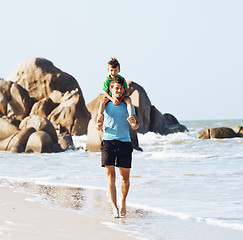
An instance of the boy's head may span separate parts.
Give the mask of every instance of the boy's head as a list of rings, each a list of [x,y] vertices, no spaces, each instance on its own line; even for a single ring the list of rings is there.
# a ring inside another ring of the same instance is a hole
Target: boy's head
[[[116,83],[122,85],[120,86],[124,87],[124,79],[118,76],[117,76],[113,78],[110,83],[110,88],[112,88]]]
[[[111,58],[111,59],[108,63],[108,70],[109,74],[112,79],[117,76],[120,71],[120,65],[117,59],[115,58]]]

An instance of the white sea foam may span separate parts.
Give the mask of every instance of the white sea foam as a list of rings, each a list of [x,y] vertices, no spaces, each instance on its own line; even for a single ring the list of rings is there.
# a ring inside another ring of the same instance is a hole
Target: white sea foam
[[[221,227],[228,228],[236,230],[243,230],[243,226],[242,224],[234,223],[230,223],[220,219],[210,218],[197,218],[198,221],[201,222],[199,221],[204,221],[209,224],[214,225]]]
[[[169,211],[168,210],[154,207],[146,206],[147,205],[133,204],[129,203],[126,205],[132,208],[138,209],[142,209],[148,211],[149,211],[163,215],[176,217],[181,219],[186,220],[191,218],[191,216],[187,214],[179,212],[175,212]]]

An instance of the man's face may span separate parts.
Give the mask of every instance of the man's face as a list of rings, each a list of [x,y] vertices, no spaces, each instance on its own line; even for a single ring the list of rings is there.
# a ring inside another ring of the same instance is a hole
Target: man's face
[[[112,96],[119,99],[121,96],[122,98],[123,92],[123,86],[121,84],[117,83],[115,83],[113,87],[110,87],[110,91],[112,92]]]
[[[108,65],[108,70],[109,74],[111,77],[112,78],[116,77],[120,71],[119,67],[113,68],[112,66]]]

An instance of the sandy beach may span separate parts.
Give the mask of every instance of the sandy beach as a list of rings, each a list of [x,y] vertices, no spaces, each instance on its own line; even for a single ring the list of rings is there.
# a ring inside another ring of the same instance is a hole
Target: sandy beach
[[[78,239],[107,239],[105,240],[114,239],[118,240],[121,239],[136,239],[124,232],[110,228],[100,222],[104,220],[91,216],[83,215],[73,211],[60,210],[47,208],[37,201],[30,201],[30,195],[25,193],[17,192],[13,189],[4,186],[0,186],[0,239],[5,240],[25,240],[62,239],[69,239],[73,240]]]

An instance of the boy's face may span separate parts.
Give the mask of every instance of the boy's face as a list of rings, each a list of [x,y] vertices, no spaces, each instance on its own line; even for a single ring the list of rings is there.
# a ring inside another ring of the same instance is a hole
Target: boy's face
[[[112,87],[110,87],[110,91],[112,92],[112,96],[119,99],[120,98],[122,97],[123,93],[123,87],[122,85],[118,83],[114,83],[114,86]]]
[[[120,68],[119,67],[113,68],[112,66],[108,65],[108,70],[109,74],[111,77],[112,78],[116,77],[120,71]]]

